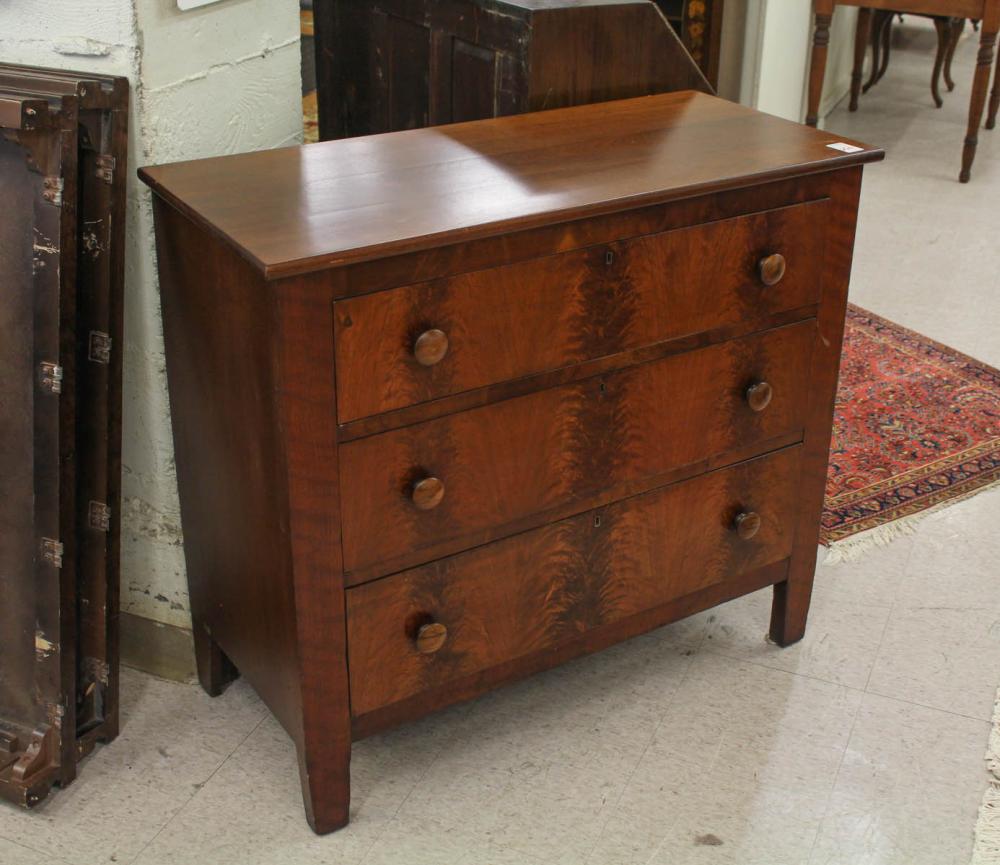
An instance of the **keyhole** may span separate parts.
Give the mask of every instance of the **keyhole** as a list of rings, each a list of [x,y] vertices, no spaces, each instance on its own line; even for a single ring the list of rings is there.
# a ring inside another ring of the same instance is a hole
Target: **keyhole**
[[[594,527],[598,529],[601,525],[602,520],[600,515],[595,515],[594,520]]]
[[[611,266],[614,261],[614,251],[608,250],[605,255],[605,261],[607,266]]]

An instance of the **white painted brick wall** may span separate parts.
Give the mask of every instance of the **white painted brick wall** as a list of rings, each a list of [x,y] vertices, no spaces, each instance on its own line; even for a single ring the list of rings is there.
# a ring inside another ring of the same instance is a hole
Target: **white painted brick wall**
[[[181,627],[190,627],[170,426],[149,194],[134,177],[137,166],[293,144],[302,140],[298,0],[228,0],[182,13],[172,0],[0,0],[0,61],[125,74],[132,84],[126,274],[122,561],[122,607],[127,611]]]

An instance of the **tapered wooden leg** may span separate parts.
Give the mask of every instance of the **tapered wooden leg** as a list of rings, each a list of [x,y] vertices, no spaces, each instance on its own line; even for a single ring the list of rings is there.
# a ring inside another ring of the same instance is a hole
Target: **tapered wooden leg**
[[[943,107],[943,99],[940,93],[940,79],[948,49],[951,34],[950,19],[940,16],[935,16],[934,23],[937,32],[938,44],[932,73],[931,90],[933,99],[937,108]]]
[[[964,146],[960,181],[964,183],[969,181],[978,143],[978,132],[985,106],[994,57],[994,51],[997,34],[995,27],[987,28],[984,22],[971,95],[968,129]]]
[[[995,128],[997,115],[1000,108],[1000,56],[998,56],[992,91],[990,99],[986,124],[986,128],[991,130]]]
[[[330,743],[319,749],[321,753],[309,753],[317,749],[308,746],[299,748],[298,754],[301,786],[307,821],[316,834],[325,834],[346,826],[349,821],[350,795],[350,741]]]
[[[858,12],[854,51],[854,64],[852,72],[849,111],[856,111],[858,106],[858,99],[861,91],[863,72],[864,58],[871,35],[872,10],[868,8],[860,8]]]
[[[804,637],[811,597],[815,562],[810,566],[802,567],[800,576],[775,585],[771,612],[770,635],[771,640],[781,646],[788,646],[800,640]]]
[[[236,667],[215,641],[204,623],[196,619],[193,622],[193,630],[198,677],[203,689],[212,697],[220,695],[230,683],[238,677],[239,673]]]
[[[830,26],[832,19],[832,2],[817,3],[815,19],[815,26],[810,71],[807,115],[806,120],[807,125],[815,127],[818,122],[818,114],[822,93],[830,34]]]

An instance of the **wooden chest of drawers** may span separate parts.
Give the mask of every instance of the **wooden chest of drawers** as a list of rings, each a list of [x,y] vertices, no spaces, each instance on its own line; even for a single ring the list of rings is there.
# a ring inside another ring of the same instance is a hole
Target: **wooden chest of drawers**
[[[297,742],[308,819],[322,833],[348,822],[350,741],[754,590],[774,585],[771,636],[783,645],[802,637],[810,597],[862,168],[881,152],[780,120],[701,94],[689,92],[146,169],[140,175],[153,188],[172,411],[194,629],[202,684],[215,694],[239,671],[248,678]]]

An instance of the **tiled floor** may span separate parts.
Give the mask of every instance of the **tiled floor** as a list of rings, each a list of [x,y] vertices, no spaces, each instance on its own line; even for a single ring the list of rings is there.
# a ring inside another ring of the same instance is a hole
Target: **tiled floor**
[[[196,689],[125,671],[122,736],[87,760],[82,782],[55,794],[34,814],[0,806],[0,862],[9,865],[121,862],[142,865],[300,865],[348,863],[418,865],[528,865],[593,863],[816,865],[967,865],[978,803],[986,783],[983,762],[992,698],[1000,676],[1000,592],[998,586],[1000,491],[992,491],[928,517],[917,533],[850,565],[821,566],[807,638],[784,651],[764,642],[768,598],[752,596],[356,746],[353,767],[354,813],[350,828],[322,839],[311,834],[303,818],[294,747],[243,682],[213,701]],[[1000,131],[984,134],[972,185],[956,183],[974,44],[966,40],[957,65],[958,90],[935,112],[925,85],[931,55],[896,51],[887,80],[863,100],[861,113],[834,115],[829,127],[888,146],[890,160],[867,171],[853,295],[856,302],[994,364],[1000,364]]]

